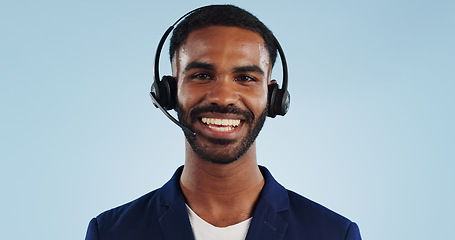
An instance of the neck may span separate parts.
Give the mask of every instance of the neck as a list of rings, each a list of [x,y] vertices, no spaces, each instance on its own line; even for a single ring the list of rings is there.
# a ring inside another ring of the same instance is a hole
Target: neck
[[[187,151],[185,164],[180,181],[183,193],[190,208],[200,217],[211,224],[219,227],[223,227],[235,224],[251,217],[257,200],[264,184],[264,180],[256,161],[256,154],[255,143],[253,143],[246,153],[237,160],[229,164],[221,164],[211,163],[202,159],[193,152],[188,143],[186,147]]]

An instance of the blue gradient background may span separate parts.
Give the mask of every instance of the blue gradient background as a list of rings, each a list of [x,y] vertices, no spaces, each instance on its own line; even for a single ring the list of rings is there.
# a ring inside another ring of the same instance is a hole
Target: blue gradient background
[[[455,1],[363,1],[357,0],[335,1],[282,1],[228,1],[251,11],[270,27],[282,44],[288,59],[292,102],[290,112],[283,118],[268,119],[258,139],[258,159],[260,164],[265,165],[284,186],[320,203],[358,223],[364,239],[449,239],[453,237],[455,202],[454,125]],[[148,94],[153,74],[153,58],[157,43],[164,32],[176,19],[193,8],[215,2],[201,1],[18,1],[0,2],[0,107],[1,210],[0,231],[3,239],[83,240],[89,220],[101,212],[134,199],[164,184],[184,159],[184,140],[182,132],[152,106]],[[167,54],[163,54],[161,73],[170,74]],[[278,64],[273,76],[281,81],[281,70]]]

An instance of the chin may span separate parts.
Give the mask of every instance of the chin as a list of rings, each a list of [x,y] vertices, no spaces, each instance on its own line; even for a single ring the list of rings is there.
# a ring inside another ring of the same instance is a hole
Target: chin
[[[230,164],[236,161],[245,154],[246,151],[250,148],[251,144],[247,146],[235,146],[235,144],[230,144],[220,148],[218,151],[213,151],[213,147],[202,147],[198,145],[195,141],[187,140],[191,146],[193,151],[202,159],[208,162],[216,164],[225,165]],[[242,145],[244,144],[239,144]]]

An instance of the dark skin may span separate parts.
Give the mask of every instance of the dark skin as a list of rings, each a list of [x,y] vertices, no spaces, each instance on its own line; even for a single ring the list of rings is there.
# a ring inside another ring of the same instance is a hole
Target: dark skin
[[[211,26],[191,32],[183,45],[175,54],[172,61],[173,74],[177,81],[178,97],[181,110],[186,113],[190,113],[193,109],[201,106],[218,105],[223,107],[231,105],[243,110],[250,111],[256,118],[266,109],[267,99],[267,85],[270,84],[271,65],[264,41],[260,35],[254,32],[236,27],[216,26]],[[206,221],[217,227],[225,227],[244,221],[252,216],[254,208],[264,184],[264,179],[258,167],[256,157],[256,141],[252,144],[248,150],[235,161],[228,164],[212,163],[200,157],[186,141],[185,145],[186,151],[185,165],[180,180],[180,184],[187,203],[196,214]],[[227,159],[236,156],[236,150],[241,147],[242,140],[246,138],[253,123],[248,123],[243,115],[204,112],[191,119],[185,119],[196,134],[195,140],[209,156],[217,157],[221,155]],[[223,140],[229,144],[216,144],[213,139]]]

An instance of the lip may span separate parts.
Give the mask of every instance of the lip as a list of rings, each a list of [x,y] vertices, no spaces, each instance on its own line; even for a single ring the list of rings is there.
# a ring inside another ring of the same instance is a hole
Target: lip
[[[238,120],[244,121],[245,119],[245,117],[241,115],[228,113],[217,113],[210,112],[201,114],[200,115],[196,117],[200,120],[202,117],[211,118],[228,119],[240,119]]]

